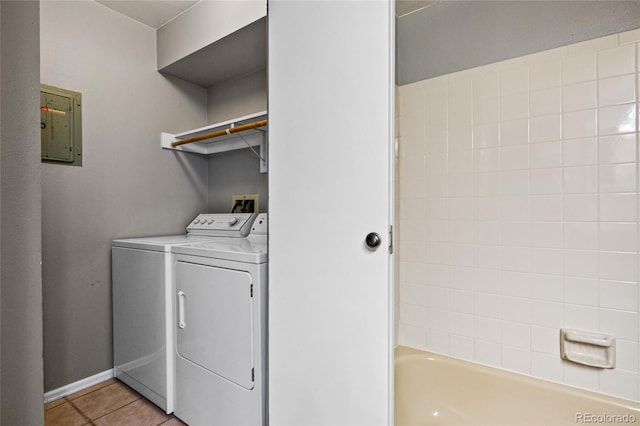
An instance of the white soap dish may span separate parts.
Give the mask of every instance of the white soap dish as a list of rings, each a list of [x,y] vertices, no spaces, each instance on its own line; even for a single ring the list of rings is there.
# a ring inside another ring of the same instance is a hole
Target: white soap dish
[[[593,367],[611,369],[615,368],[615,336],[605,334],[597,332],[582,331],[567,329],[560,329],[560,346],[561,358],[576,363]]]

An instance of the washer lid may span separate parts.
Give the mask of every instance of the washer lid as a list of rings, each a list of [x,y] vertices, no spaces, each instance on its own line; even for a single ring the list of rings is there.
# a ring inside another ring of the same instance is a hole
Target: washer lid
[[[258,264],[267,262],[268,257],[266,236],[252,236],[248,238],[209,238],[204,241],[174,247],[171,251],[177,254],[183,254],[241,262]]]
[[[168,235],[164,236],[160,236],[140,237],[112,240],[112,247],[120,247],[164,252],[170,252],[172,246],[192,243],[198,241],[202,241],[206,237],[199,237],[183,235]]]

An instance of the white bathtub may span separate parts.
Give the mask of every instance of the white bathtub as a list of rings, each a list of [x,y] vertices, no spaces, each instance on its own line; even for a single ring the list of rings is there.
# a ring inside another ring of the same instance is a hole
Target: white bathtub
[[[640,404],[529,377],[406,347],[399,346],[395,353],[395,425],[542,425],[617,424],[640,424]]]

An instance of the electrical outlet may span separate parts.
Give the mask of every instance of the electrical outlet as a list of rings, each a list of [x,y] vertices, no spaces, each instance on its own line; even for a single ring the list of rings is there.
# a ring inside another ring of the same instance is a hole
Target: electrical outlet
[[[238,195],[232,195],[232,212],[237,213],[250,213],[259,212],[259,194],[240,194]]]

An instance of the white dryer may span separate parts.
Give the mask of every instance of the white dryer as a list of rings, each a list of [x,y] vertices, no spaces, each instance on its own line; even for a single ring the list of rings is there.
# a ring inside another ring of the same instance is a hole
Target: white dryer
[[[113,320],[114,376],[169,413],[174,411],[175,390],[174,305],[173,268],[174,264],[172,250],[178,246],[212,239],[210,235],[179,235],[120,239],[112,241],[112,284]],[[225,220],[226,232],[230,234],[245,235],[249,233],[255,214],[212,215],[202,214],[192,221],[206,224],[215,222],[214,216]]]
[[[251,233],[245,238],[217,238],[180,246],[174,248],[174,271],[176,310],[176,402],[174,414],[189,425],[266,425],[267,397],[266,369],[267,265],[267,214],[259,214],[253,225]]]

